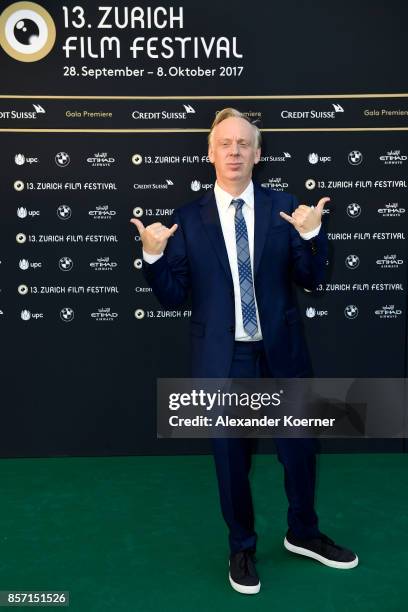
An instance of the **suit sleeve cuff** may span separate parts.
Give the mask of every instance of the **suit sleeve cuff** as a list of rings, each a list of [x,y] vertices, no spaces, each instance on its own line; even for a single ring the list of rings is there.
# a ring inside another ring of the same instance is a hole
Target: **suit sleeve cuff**
[[[309,240],[313,238],[318,235],[319,232],[321,227],[321,223],[317,228],[308,232],[302,233],[300,233],[301,238],[305,240]]]
[[[153,264],[160,259],[163,255],[163,253],[154,255],[152,254],[146,253],[143,249],[143,259],[146,263],[151,264]]]

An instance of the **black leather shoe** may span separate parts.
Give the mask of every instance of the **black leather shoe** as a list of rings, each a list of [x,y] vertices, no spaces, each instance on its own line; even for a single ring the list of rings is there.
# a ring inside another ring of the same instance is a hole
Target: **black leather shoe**
[[[229,562],[229,580],[232,587],[237,591],[244,594],[255,594],[259,592],[260,588],[260,581],[255,566],[255,559],[254,554],[251,550],[247,549],[231,555]]]
[[[351,551],[336,544],[329,538],[326,535],[322,534],[317,538],[304,540],[297,538],[289,531],[288,531],[284,540],[284,547],[291,552],[309,557],[318,561],[330,567],[341,569],[350,569],[358,566],[358,558],[356,554]]]

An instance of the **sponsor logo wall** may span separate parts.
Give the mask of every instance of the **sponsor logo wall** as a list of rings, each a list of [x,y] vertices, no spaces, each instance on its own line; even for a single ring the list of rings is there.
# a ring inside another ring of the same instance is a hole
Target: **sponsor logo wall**
[[[0,18],[0,61],[8,76],[0,105],[1,166],[0,325],[4,340],[4,371],[10,372],[4,391],[7,410],[11,415],[22,406],[23,434],[4,439],[4,454],[77,453],[85,445],[90,454],[196,451],[206,447],[180,440],[171,449],[155,437],[155,377],[180,377],[188,375],[190,304],[178,310],[163,310],[144,281],[140,240],[129,220],[134,215],[146,224],[159,221],[169,226],[175,208],[214,189],[214,172],[207,156],[206,135],[215,113],[225,106],[236,106],[261,128],[264,140],[261,160],[253,177],[266,188],[296,194],[301,202],[314,205],[324,194],[332,197],[322,219],[330,241],[326,281],[313,292],[295,289],[317,377],[402,377],[406,374],[407,206],[408,180],[407,95],[384,90],[382,94],[343,92],[326,94],[319,76],[320,93],[289,95],[268,94],[268,79],[250,76],[254,60],[243,21],[233,19],[222,35],[214,33],[214,24],[203,16],[205,36],[196,36],[191,6],[163,8],[98,7],[88,2],[74,7],[22,2],[6,5]],[[27,384],[17,396],[21,371]],[[38,431],[45,422],[52,436]],[[182,46],[178,39],[181,28],[186,39]]]

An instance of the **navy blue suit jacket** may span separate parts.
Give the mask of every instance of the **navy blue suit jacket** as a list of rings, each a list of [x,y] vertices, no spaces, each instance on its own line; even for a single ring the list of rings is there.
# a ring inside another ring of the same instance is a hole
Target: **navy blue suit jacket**
[[[228,377],[232,361],[235,331],[235,315],[233,281],[214,194],[213,190],[198,199],[176,210],[172,218],[179,228],[169,240],[163,257],[153,264],[143,264],[144,275],[160,303],[168,309],[182,306],[191,290],[192,312],[190,324],[192,368],[192,377]],[[297,199],[289,194],[263,188],[254,183],[255,220],[254,239],[254,284],[267,361],[273,377],[305,377],[311,375],[311,366],[302,328],[301,318],[295,300],[293,282],[304,288],[312,290],[323,280],[327,257],[327,237],[322,227],[315,239],[307,241],[302,239],[292,225],[280,217],[279,210],[291,214],[297,206]]]

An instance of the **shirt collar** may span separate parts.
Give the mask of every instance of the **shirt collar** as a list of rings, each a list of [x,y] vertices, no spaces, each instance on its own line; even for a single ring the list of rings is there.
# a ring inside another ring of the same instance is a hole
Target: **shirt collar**
[[[243,199],[250,208],[254,208],[254,188],[252,180],[251,180],[243,192],[239,196],[234,196],[222,189],[216,181],[214,188],[214,193],[217,201],[223,208],[227,208],[231,203],[231,199]]]

